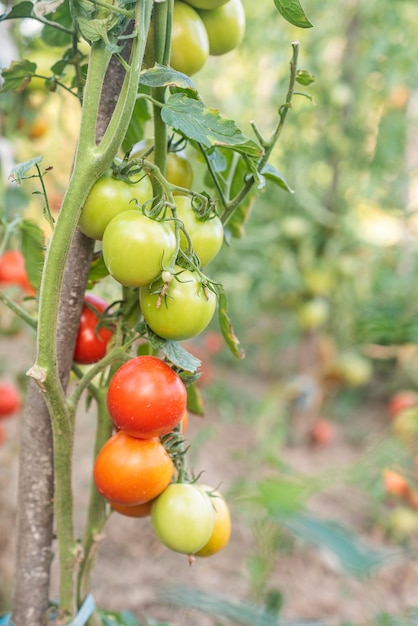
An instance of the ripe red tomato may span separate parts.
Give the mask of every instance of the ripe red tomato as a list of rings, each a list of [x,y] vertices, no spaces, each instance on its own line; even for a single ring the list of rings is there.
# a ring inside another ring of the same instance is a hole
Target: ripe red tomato
[[[8,382],[4,382],[0,384],[0,418],[8,417],[13,415],[20,409],[21,405],[21,395],[16,386]]]
[[[214,523],[214,512],[210,499],[204,491],[195,485],[186,483],[171,483],[155,501],[152,507],[151,516],[152,525],[155,533],[163,544],[174,551],[190,555],[194,554],[208,542],[212,534]]]
[[[207,265],[219,252],[222,246],[224,237],[224,232],[222,223],[219,217],[214,215],[208,219],[204,220],[199,219],[192,206],[192,202],[190,196],[182,195],[176,195],[175,198],[176,209],[178,218],[182,221],[191,241],[194,250],[200,261],[202,266]],[[180,233],[180,245],[183,250],[187,250],[188,244],[186,237],[182,231]]]
[[[149,218],[138,210],[131,209],[123,212],[113,218],[107,226],[103,235],[102,249],[104,261],[110,273],[117,281],[126,286],[139,286],[148,285],[161,273],[164,263],[169,263],[176,250],[176,239],[171,223]]]
[[[0,258],[0,284],[2,283],[6,285],[15,285],[20,287],[29,295],[35,295],[35,291],[30,284],[26,271],[24,258],[22,254],[19,250],[5,250]]]
[[[135,437],[144,438],[160,437],[172,431],[182,418],[186,409],[187,399],[187,394],[185,386],[178,374],[165,362],[154,356],[143,355],[134,358],[123,364],[116,372],[109,383],[107,398],[108,409],[113,422],[118,428]]]
[[[312,443],[320,445],[328,445],[332,443],[335,439],[335,430],[334,426],[332,422],[324,418],[318,418],[312,426],[310,434],[311,439]]]
[[[162,280],[156,282],[152,287],[141,287],[139,297],[140,305],[145,321],[156,334],[163,338],[178,341],[194,337],[204,330],[210,322],[215,312],[217,297],[212,291],[204,290],[197,273],[176,266],[177,275],[169,282],[167,292],[159,305],[160,297],[156,291],[163,287]]]
[[[176,70],[190,76],[199,71],[205,64],[209,55],[209,42],[207,32],[202,20],[196,10],[181,0],[175,0],[174,4],[171,39],[171,50],[170,65]]]
[[[246,21],[244,8],[242,4],[241,0],[229,0],[224,4],[216,9],[199,11],[199,14],[205,26],[208,35],[209,43],[209,54],[215,56],[226,54],[239,46],[244,38]]]
[[[93,473],[98,492],[111,502],[124,505],[140,505],[157,497],[171,482],[174,472],[173,462],[159,439],[140,439],[130,436],[122,431],[118,431],[103,446],[96,458]]]
[[[412,390],[400,390],[392,395],[389,400],[388,407],[389,412],[392,418],[395,416],[404,409],[418,405],[418,393]]]
[[[105,229],[111,219],[120,213],[126,210],[135,208],[135,199],[141,206],[153,198],[152,184],[145,174],[138,183],[131,184],[122,180],[106,175],[98,180],[93,186],[86,200],[81,213],[78,226],[83,233],[89,237],[96,240],[101,240]]]
[[[81,315],[79,325],[74,354],[74,362],[81,364],[92,364],[98,361],[105,356],[108,344],[113,334],[111,329],[103,327],[98,327],[99,321],[99,316],[88,306],[84,303]],[[100,297],[90,293],[86,293],[84,298],[85,302],[96,310],[98,314],[102,314],[108,307],[108,303]]]

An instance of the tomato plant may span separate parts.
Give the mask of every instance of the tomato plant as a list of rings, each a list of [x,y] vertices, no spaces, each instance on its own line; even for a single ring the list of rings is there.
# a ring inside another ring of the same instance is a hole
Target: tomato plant
[[[136,505],[125,505],[113,502],[110,502],[110,506],[112,510],[118,513],[127,517],[141,518],[150,516],[152,507],[154,500],[150,500],[144,503]]]
[[[0,284],[9,285],[14,285],[20,287],[23,291],[29,295],[34,295],[35,292],[29,281],[25,266],[25,262],[22,253],[18,250],[5,250],[0,258]]]
[[[231,517],[229,509],[225,499],[220,492],[207,485],[199,484],[200,489],[204,490],[208,495],[213,508],[214,516],[214,524],[212,532],[209,539],[206,544],[195,553],[196,556],[202,557],[211,556],[225,548],[229,541],[231,533]]]
[[[174,5],[172,29],[170,65],[178,71],[190,76],[201,70],[207,61],[209,54],[209,41],[206,29],[201,18],[195,9],[181,0],[175,0]]]
[[[84,300],[85,302],[81,314],[74,353],[74,362],[81,364],[92,364],[98,361],[105,356],[108,344],[113,335],[113,331],[108,328],[99,325],[100,323],[99,315],[106,311],[109,305],[107,301],[100,297],[91,293],[86,293]]]
[[[12,416],[14,414],[20,409],[21,405],[21,396],[19,391],[16,386],[10,383],[6,382],[2,382],[0,385],[0,419],[6,417]]]
[[[94,479],[98,492],[111,502],[123,505],[139,505],[145,503],[159,495],[171,482],[174,472],[174,467],[170,457],[158,438],[148,439],[139,439],[131,436],[120,430],[104,444],[96,458],[94,466]]]
[[[241,0],[230,0],[218,7],[211,10],[200,11],[199,14],[203,22],[206,29],[209,41],[209,54],[215,56],[226,54],[239,46],[244,38],[245,30],[245,12]]]
[[[173,276],[168,284],[165,295],[161,298],[160,291],[163,287],[162,280],[158,281],[150,286],[141,288],[139,297],[141,309],[146,322],[153,331],[162,338],[180,341],[193,337],[202,332],[209,324],[214,314],[216,307],[216,297],[214,293],[203,285],[200,276],[195,272],[178,267],[176,269],[177,275]]]
[[[189,4],[192,6],[197,9],[203,9],[207,10],[211,9],[215,9],[224,4],[229,0],[186,0],[188,5]]]
[[[120,213],[129,209],[134,209],[136,203],[141,206],[148,202],[152,199],[152,186],[148,177],[144,173],[138,182],[131,184],[125,181],[106,174],[99,179],[93,186],[83,206],[78,224],[81,231],[86,235],[96,240],[102,240],[105,229],[111,219]]]
[[[176,209],[178,218],[182,221],[191,241],[194,251],[198,257],[202,266],[207,265],[219,252],[223,243],[224,233],[222,223],[218,216],[214,214],[204,219],[200,219],[197,213],[194,209],[190,196],[178,195],[175,198]],[[180,242],[181,246],[184,250],[188,250],[188,241],[183,231],[180,235]]]
[[[160,437],[172,431],[182,418],[186,410],[187,394],[185,386],[178,374],[166,363],[157,357],[144,355],[131,359],[120,367],[113,376],[108,387],[107,402],[110,415],[116,427],[135,437],[144,438]]]
[[[166,177],[167,181],[174,185],[187,189],[191,189],[193,182],[193,171],[192,166],[184,150],[179,150],[177,151],[170,151],[167,153],[166,170]]]
[[[151,516],[152,524],[155,534],[164,545],[172,550],[189,555],[196,554],[209,540],[213,531],[214,521],[214,513],[209,496],[201,489],[193,484],[185,483],[173,483],[167,487],[155,501],[152,507]]]
[[[170,223],[149,218],[137,210],[131,209],[119,214],[110,221],[103,234],[103,258],[110,273],[117,281],[126,286],[142,286],[148,284],[161,274],[165,264],[170,262],[176,249],[176,239]]]

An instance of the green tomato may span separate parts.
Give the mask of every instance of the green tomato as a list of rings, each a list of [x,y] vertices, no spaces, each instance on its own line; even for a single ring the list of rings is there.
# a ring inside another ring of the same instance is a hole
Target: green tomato
[[[196,10],[181,0],[175,0],[173,14],[171,42],[171,51],[170,64],[172,68],[189,76],[193,75],[201,69],[205,64],[209,55],[209,42],[207,33],[202,20]]]
[[[153,198],[152,184],[145,174],[138,183],[131,184],[107,175],[100,178],[93,186],[88,196],[81,213],[78,226],[83,233],[92,239],[101,240],[105,229],[112,218],[124,211],[135,208],[134,199],[141,205]]]
[[[168,152],[166,164],[166,177],[167,181],[174,185],[188,189],[192,188],[193,180],[193,172],[191,164],[183,150],[174,152]]]
[[[167,222],[154,220],[146,216],[138,210],[131,209],[118,214],[111,220],[105,230],[103,237],[102,248],[104,261],[109,272],[117,281],[126,286],[138,286],[147,285],[160,275],[163,269],[163,264],[170,262],[176,250],[176,240],[173,230],[172,225]]]
[[[214,527],[214,513],[210,498],[203,490],[193,484],[179,483],[172,483],[154,501],[151,512],[151,520],[154,531],[160,541],[170,549],[180,553],[192,555],[206,545],[210,538]]]
[[[178,195],[175,198],[178,218],[182,221],[189,236],[194,250],[200,261],[202,266],[207,265],[218,253],[222,247],[224,232],[221,220],[215,215],[206,220],[200,220],[193,209],[190,196]],[[183,250],[187,250],[188,244],[186,237],[181,230],[180,237],[180,245]]]
[[[196,9],[201,10],[201,9],[206,10],[216,9],[226,3],[229,0],[185,0],[187,3]]]
[[[198,335],[207,327],[213,316],[216,308],[216,295],[211,291],[203,288],[198,273],[175,266],[176,276],[170,275],[170,280],[164,284],[162,279],[151,285],[140,289],[139,300],[142,313],[146,322],[153,332],[163,338],[178,341],[190,338]],[[159,292],[166,287],[165,294],[162,298]]]
[[[241,0],[228,0],[228,2],[217,8],[210,10],[200,11],[199,14],[205,26],[209,40],[209,54],[215,56],[222,55],[233,50],[239,46],[244,38],[246,21],[244,8],[242,4]]]

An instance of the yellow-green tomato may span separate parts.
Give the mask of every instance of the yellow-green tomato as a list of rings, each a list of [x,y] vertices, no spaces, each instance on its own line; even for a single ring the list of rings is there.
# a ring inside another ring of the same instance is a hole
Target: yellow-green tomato
[[[113,217],[122,212],[135,207],[134,199],[141,205],[153,198],[152,185],[149,178],[145,174],[138,183],[131,184],[107,175],[100,178],[93,186],[82,209],[78,226],[83,233],[92,239],[101,240],[105,229],[108,224]]]
[[[229,0],[186,0],[188,5],[189,4],[192,6],[197,9],[201,9],[208,10],[215,9],[221,6],[227,2]]]
[[[188,339],[198,335],[207,327],[213,316],[216,308],[216,295],[208,289],[202,286],[199,275],[195,272],[176,266],[176,275],[170,275],[170,280],[165,285],[161,279],[150,286],[141,287],[139,294],[139,300],[142,313],[146,322],[153,332],[163,338],[178,341]],[[166,286],[166,292],[162,296],[159,292]]]
[[[131,209],[119,214],[110,221],[104,232],[102,245],[103,259],[110,274],[123,285],[132,287],[146,285],[153,281],[161,272],[164,264],[171,260],[176,249],[176,241],[172,226],[167,222],[151,219],[138,210]]]
[[[199,219],[193,208],[190,196],[176,195],[175,200],[178,218],[182,221],[191,241],[194,250],[200,261],[202,266],[207,265],[218,253],[222,247],[224,232],[221,220],[215,215],[205,220]],[[180,245],[183,250],[187,250],[188,242],[183,231],[180,232]]]
[[[191,164],[183,150],[174,152],[168,152],[166,163],[166,177],[167,181],[174,185],[188,189],[192,188],[193,180],[193,172]]]
[[[224,548],[228,544],[231,533],[231,518],[229,508],[224,498],[219,491],[214,490],[212,487],[199,484],[198,486],[208,494],[214,511],[214,524],[211,536],[208,541],[195,555],[202,557],[211,556]]]
[[[170,66],[176,70],[190,76],[199,71],[205,64],[209,55],[209,42],[208,35],[202,20],[196,10],[188,4],[180,0],[175,0],[174,5],[172,25]]]
[[[151,512],[151,521],[155,534],[164,545],[174,551],[192,556],[207,543],[211,536],[214,524],[214,513],[210,499],[206,493],[193,484],[179,483],[172,483],[154,501]]]
[[[209,40],[209,54],[215,56],[222,55],[233,50],[239,46],[244,38],[246,21],[244,8],[242,4],[241,0],[227,0],[229,1],[217,8],[210,10],[200,11],[199,14],[205,26]]]

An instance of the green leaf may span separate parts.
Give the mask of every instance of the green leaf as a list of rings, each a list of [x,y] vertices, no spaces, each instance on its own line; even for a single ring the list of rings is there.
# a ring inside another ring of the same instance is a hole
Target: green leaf
[[[9,68],[1,70],[4,81],[0,91],[22,91],[30,81],[31,77],[36,73],[37,66],[36,63],[26,60],[20,61],[13,61]]]
[[[181,344],[175,341],[167,340],[163,340],[161,347],[161,351],[165,354],[172,364],[184,371],[195,373],[197,372],[201,365],[201,361],[193,355],[188,352]]]
[[[161,111],[162,118],[165,123],[192,140],[196,141],[207,148],[218,146],[227,146],[251,156],[257,157],[261,155],[261,149],[255,142],[248,140],[237,126],[234,121],[224,118],[220,115],[218,110],[206,107],[202,101],[190,98],[183,93],[175,93],[170,96]]]
[[[323,520],[307,514],[301,514],[289,519],[284,522],[285,526],[294,534],[302,539],[322,548],[326,548],[336,556],[342,568],[355,577],[363,578],[369,575],[375,568],[384,564],[394,557],[393,550],[385,552],[369,548],[355,535],[335,521]]]
[[[72,34],[67,32],[58,27],[61,26],[71,31],[73,30],[73,23],[70,11],[68,0],[66,0],[59,5],[57,9],[48,15],[48,19],[52,22],[56,22],[57,26],[52,25],[52,24],[44,26],[41,33],[41,37],[46,44],[50,46],[58,46],[58,47],[70,45],[72,41]]]
[[[39,156],[31,159],[27,161],[20,163],[13,167],[10,173],[9,178],[20,184],[26,176],[30,169],[41,162],[43,157]]]
[[[0,17],[0,21],[19,18],[25,18],[33,16],[33,4],[30,0],[25,0],[19,3],[12,7],[12,8],[9,12],[3,13]]]
[[[306,70],[298,70],[296,74],[296,81],[300,84],[307,86],[311,84],[315,81],[315,77],[313,74]]]
[[[308,492],[305,484],[298,481],[291,477],[268,479],[259,484],[259,490],[262,504],[265,506],[270,516],[279,518],[294,515],[304,508]]]
[[[275,5],[278,10],[285,19],[292,24],[301,28],[309,28],[313,26],[306,16],[298,0],[274,0]]]
[[[197,90],[191,79],[187,75],[165,66],[164,65],[156,64],[153,68],[143,71],[140,76],[140,84],[153,88],[158,87],[175,87],[183,90],[191,94],[197,94]]]
[[[268,163],[261,169],[261,173],[266,179],[271,181],[281,188],[290,193],[294,193],[294,191],[287,182],[281,174],[275,167]]]
[[[25,267],[28,277],[30,283],[33,288],[38,291],[40,286],[43,265],[44,261],[45,243],[44,233],[35,223],[28,220],[22,220],[19,224],[19,228],[21,235],[21,249],[25,262]]]
[[[246,601],[232,599],[216,594],[206,592],[208,591],[182,585],[170,585],[164,587],[159,594],[161,600],[167,602],[172,605],[192,608],[212,616],[216,615],[225,619],[231,620],[232,623],[244,626],[324,626],[324,622],[315,620],[303,621],[294,620],[288,621],[284,619],[278,618],[275,612],[271,612],[260,606]]]
[[[218,295],[218,309],[219,321],[222,334],[229,348],[234,356],[240,359],[244,358],[245,354],[241,347],[238,339],[235,334],[229,317],[228,306],[226,295],[223,292]]]
[[[88,276],[87,285],[87,289],[92,289],[94,285],[110,274],[104,262],[102,254],[100,254],[92,260]]]
[[[197,415],[204,416],[204,405],[200,390],[196,382],[195,382],[187,386],[187,410]]]

